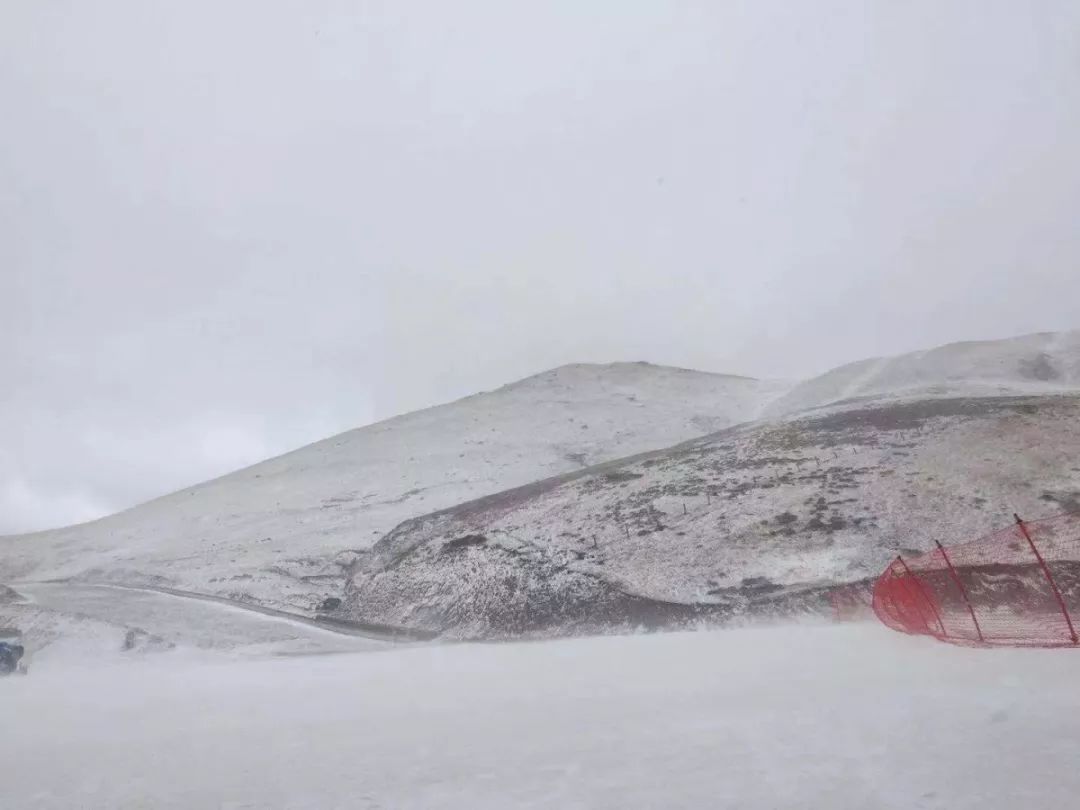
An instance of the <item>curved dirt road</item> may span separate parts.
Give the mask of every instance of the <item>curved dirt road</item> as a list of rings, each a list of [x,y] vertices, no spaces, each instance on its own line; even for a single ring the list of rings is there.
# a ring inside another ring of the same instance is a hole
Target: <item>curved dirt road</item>
[[[248,609],[240,605],[214,600],[146,589],[77,583],[20,583],[14,587],[37,607],[64,616],[83,617],[122,627],[139,629],[177,645],[223,650],[266,645],[271,652],[302,652],[317,653],[374,650],[389,646],[388,642],[316,625],[313,621]]]

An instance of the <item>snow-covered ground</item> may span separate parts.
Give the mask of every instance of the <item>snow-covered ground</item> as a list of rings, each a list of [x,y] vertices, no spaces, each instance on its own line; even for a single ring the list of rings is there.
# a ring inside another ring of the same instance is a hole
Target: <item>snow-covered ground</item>
[[[1003,340],[961,342],[893,357],[867,359],[844,365],[798,384],[766,406],[763,415],[771,418],[856,398],[950,396],[998,396],[1058,393],[1080,389],[1080,329],[1066,332],[1037,333]]]
[[[25,602],[0,606],[0,623],[23,628],[25,643],[37,662],[54,658],[109,656],[127,645],[135,647],[127,652],[155,651],[167,647],[225,650],[246,655],[303,654],[373,650],[387,647],[389,642],[348,634],[295,619],[270,615],[235,604],[230,605],[136,589],[68,583],[18,583],[18,592]]]
[[[86,664],[104,661],[122,662],[156,657],[168,651],[170,656],[213,652],[241,658],[258,658],[371,651],[401,648],[387,641],[280,616],[272,616],[239,606],[146,591],[71,584],[19,584],[21,600],[0,602],[0,628],[17,629],[32,676],[60,669],[77,678]]]
[[[239,661],[221,653],[173,651],[122,663],[113,660],[76,666],[60,658],[35,665],[28,677],[0,680],[0,804],[12,810],[90,808],[288,808],[295,810],[534,808],[727,808],[1012,810],[1023,807],[1073,807],[1080,790],[1080,656],[1070,651],[969,650],[902,636],[869,625],[794,625],[695,633],[584,639],[530,644],[434,646],[364,654]]]

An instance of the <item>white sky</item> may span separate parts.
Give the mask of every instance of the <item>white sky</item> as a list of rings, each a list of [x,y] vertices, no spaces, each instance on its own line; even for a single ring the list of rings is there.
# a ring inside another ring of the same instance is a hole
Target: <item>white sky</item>
[[[628,2],[266,2],[0,1],[0,532],[53,526],[105,513],[374,419],[472,393],[569,361],[637,360],[764,376],[808,376],[847,361],[947,342],[1080,327],[1080,4],[1073,2]]]

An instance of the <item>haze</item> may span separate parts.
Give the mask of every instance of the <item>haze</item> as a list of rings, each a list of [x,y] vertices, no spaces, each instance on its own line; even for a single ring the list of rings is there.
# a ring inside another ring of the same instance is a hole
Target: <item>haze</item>
[[[0,8],[0,533],[89,519],[366,422],[472,393],[567,362],[637,360],[766,377],[806,377],[847,361],[944,343],[1080,326],[1080,151],[1080,6],[1071,2],[576,3],[394,2],[73,3],[42,0]]]

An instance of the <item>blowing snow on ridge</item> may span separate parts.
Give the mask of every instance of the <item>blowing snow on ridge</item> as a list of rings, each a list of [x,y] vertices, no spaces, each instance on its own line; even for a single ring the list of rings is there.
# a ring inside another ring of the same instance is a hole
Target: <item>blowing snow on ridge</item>
[[[896,548],[914,548],[987,530],[1013,509],[1036,513],[1079,502],[1079,437],[1080,331],[947,346],[894,358],[862,361],[795,384],[631,363],[565,366],[486,393],[348,432],[86,525],[0,539],[0,581],[60,579],[177,589],[270,608],[470,638],[605,631],[639,626],[666,627],[757,612],[820,610],[829,586],[870,576]]]

